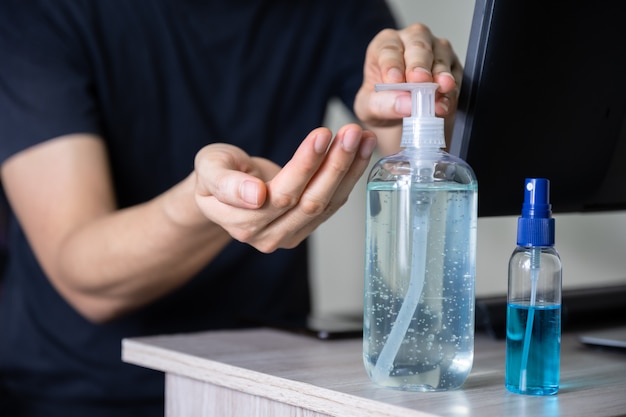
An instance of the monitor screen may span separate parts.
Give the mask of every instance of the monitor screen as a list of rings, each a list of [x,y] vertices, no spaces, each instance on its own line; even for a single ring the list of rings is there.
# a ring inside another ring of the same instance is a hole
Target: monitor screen
[[[563,263],[563,306],[568,323],[581,322],[581,317],[596,323],[606,323],[610,317],[625,317],[626,273],[626,84],[626,22],[619,3],[606,0],[557,2],[541,0],[475,0],[475,8],[471,26],[456,119],[450,144],[450,152],[465,159],[477,174],[479,195],[476,275],[477,323],[487,322],[496,333],[503,329],[506,307],[508,261],[516,243],[517,220],[524,198],[524,180],[528,177],[544,177],[550,179],[550,196],[556,224],[556,246]]]
[[[476,0],[468,46],[457,116],[449,151],[466,160],[474,169],[479,180],[479,216],[499,216],[519,213],[523,196],[524,177],[546,177],[551,181],[551,201],[554,213],[563,213],[626,209],[626,23],[619,3],[601,0],[592,2],[575,0],[563,3],[540,0],[509,1],[501,0]]]

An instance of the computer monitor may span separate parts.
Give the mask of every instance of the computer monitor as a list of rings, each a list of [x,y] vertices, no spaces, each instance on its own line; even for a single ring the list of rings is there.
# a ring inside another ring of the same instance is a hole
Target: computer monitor
[[[470,33],[456,119],[449,151],[463,158],[473,167],[478,179],[479,211],[477,259],[477,326],[484,320],[490,322],[492,331],[501,333],[504,329],[508,260],[516,242],[516,218],[520,215],[525,177],[545,177],[551,181],[550,196],[556,223],[556,245],[563,262],[563,300],[566,323],[606,323],[612,318],[625,316],[626,278],[626,25],[619,3],[606,0],[557,2],[541,0],[476,0]]]
[[[551,200],[554,212],[582,212],[604,210],[626,209],[626,24],[619,2],[575,0],[563,3],[540,0],[509,1],[505,0],[476,0],[465,64],[464,74],[450,151],[466,160],[475,170],[479,183],[479,216],[517,214],[520,208],[524,177],[545,177],[551,180]]]

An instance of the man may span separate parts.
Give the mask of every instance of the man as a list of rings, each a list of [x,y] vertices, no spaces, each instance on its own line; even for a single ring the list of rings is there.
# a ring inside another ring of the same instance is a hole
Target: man
[[[373,93],[376,82],[433,81],[440,83],[438,115],[453,115],[461,68],[449,44],[420,24],[397,32],[389,10],[382,0],[251,1],[207,2],[194,1],[60,0],[54,2],[11,0],[0,4],[0,172],[3,190],[10,204],[7,263],[0,279],[0,406],[4,415],[88,416],[163,415],[163,379],[160,374],[120,362],[120,342],[123,337],[247,326],[253,320],[299,319],[309,312],[308,271],[305,238],[344,203],[378,143],[385,153],[398,146],[400,119],[410,113],[410,99],[403,93]],[[352,123],[334,134],[320,126],[329,98],[339,96],[371,131]]]

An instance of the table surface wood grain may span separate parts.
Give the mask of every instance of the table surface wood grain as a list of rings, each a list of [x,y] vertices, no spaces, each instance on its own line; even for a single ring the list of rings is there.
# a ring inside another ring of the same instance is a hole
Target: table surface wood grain
[[[510,393],[504,387],[505,342],[480,334],[476,335],[474,364],[471,374],[462,388],[454,391],[428,393],[399,391],[379,387],[370,382],[364,370],[361,353],[362,343],[360,339],[342,340],[318,340],[308,336],[261,328],[257,329],[157,336],[123,340],[122,358],[126,362],[175,375],[180,375],[262,398],[300,407],[331,416],[399,417],[444,416],[626,416],[626,352],[594,349],[581,344],[574,334],[563,334],[561,352],[561,383],[558,395],[545,397],[526,396]]]

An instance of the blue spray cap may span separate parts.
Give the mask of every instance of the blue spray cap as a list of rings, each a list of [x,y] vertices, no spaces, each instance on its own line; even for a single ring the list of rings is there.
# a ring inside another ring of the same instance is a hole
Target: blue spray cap
[[[522,208],[522,214],[518,221],[517,244],[521,246],[553,246],[555,241],[555,220],[551,216],[552,212],[549,200],[550,186],[549,180],[544,178],[527,178],[525,181],[524,202]]]

